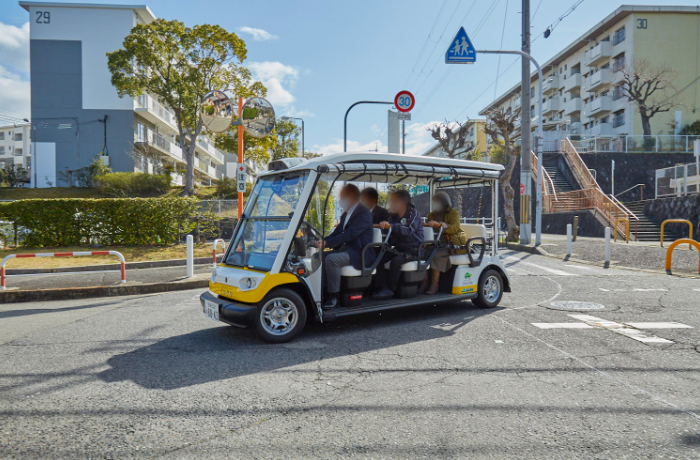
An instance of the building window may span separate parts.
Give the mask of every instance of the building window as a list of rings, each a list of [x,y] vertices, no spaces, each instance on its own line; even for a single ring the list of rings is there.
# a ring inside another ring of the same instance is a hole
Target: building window
[[[5,134],[4,132],[0,132],[0,140],[4,140],[5,138]]]
[[[22,141],[22,133],[16,133],[15,136],[15,141]]]
[[[4,146],[0,146],[0,155],[4,155],[5,153],[5,148]]]
[[[625,111],[623,110],[617,111],[619,112],[614,113],[613,120],[613,128],[616,128],[625,124]]]
[[[613,100],[618,100],[624,97],[624,92],[622,84],[614,87],[612,96]]]
[[[624,70],[626,61],[625,59],[625,55],[624,53],[614,58],[613,66],[613,70],[614,72],[618,72]]]
[[[29,155],[26,159],[26,167],[27,169],[31,168],[31,158]]]
[[[534,98],[535,96],[535,92],[534,87],[532,87],[530,93],[530,98]]]
[[[532,119],[535,115],[535,110],[534,106],[531,106],[530,111],[530,116]]]
[[[14,156],[19,156],[21,157],[23,153],[22,149],[15,149]]]
[[[619,43],[625,40],[625,27],[622,27],[622,28],[616,31],[613,38],[613,45],[617,45]]]

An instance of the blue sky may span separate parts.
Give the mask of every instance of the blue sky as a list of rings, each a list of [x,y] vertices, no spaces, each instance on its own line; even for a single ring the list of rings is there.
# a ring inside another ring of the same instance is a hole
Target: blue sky
[[[503,56],[500,63],[501,77],[497,79],[498,57],[482,55],[475,65],[447,66],[444,62],[444,51],[460,26],[464,26],[476,48],[515,49],[520,48],[521,0],[435,0],[275,1],[232,2],[228,0],[209,0],[204,3],[175,0],[150,0],[145,2],[157,17],[182,20],[188,25],[216,23],[244,38],[249,49],[246,64],[268,86],[270,99],[279,115],[301,116],[305,119],[306,148],[324,153],[342,150],[343,117],[348,106],[359,100],[392,100],[398,91],[406,89],[414,93],[417,101],[407,128],[407,152],[419,154],[432,144],[425,127],[435,122],[460,120],[476,117],[480,109],[519,80],[519,64],[510,65],[518,58]],[[28,13],[11,0],[4,0],[0,14],[0,109],[27,116],[29,94],[28,75]],[[542,32],[577,1],[573,0],[531,0],[533,55],[540,62],[544,62],[619,6],[620,2],[604,0],[586,0],[556,27],[548,39],[542,38]],[[348,125],[349,148],[386,148],[387,106],[358,106],[350,113]],[[662,0],[638,1],[633,4],[671,4]],[[695,5],[697,1],[673,0],[672,5]],[[110,2],[94,0],[90,3],[129,3],[124,0]]]

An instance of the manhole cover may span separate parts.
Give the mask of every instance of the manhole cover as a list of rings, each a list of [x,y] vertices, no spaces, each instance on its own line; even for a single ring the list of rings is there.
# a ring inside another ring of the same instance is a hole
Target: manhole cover
[[[551,302],[551,305],[558,308],[570,310],[592,310],[605,309],[604,305],[596,303],[583,301],[559,301],[555,302]]]

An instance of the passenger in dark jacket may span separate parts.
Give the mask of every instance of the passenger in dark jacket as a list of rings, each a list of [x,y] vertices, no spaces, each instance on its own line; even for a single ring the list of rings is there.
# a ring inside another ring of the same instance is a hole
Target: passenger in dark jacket
[[[389,220],[390,215],[389,211],[378,204],[379,195],[376,189],[371,187],[368,187],[362,190],[360,199],[362,204],[371,211],[374,224],[378,224],[381,222]]]
[[[385,229],[392,228],[388,243],[403,254],[386,253],[377,268],[376,284],[379,291],[371,297],[376,300],[385,300],[393,297],[396,291],[401,272],[401,266],[405,263],[416,258],[418,254],[418,249],[423,240],[423,223],[419,212],[411,203],[410,195],[404,190],[399,190],[391,193],[389,199],[390,209],[393,213],[388,220],[380,223],[380,228]],[[390,268],[386,269],[384,265],[390,261]]]
[[[341,271],[344,266],[352,265],[357,271],[362,269],[362,249],[373,240],[373,231],[372,216],[369,210],[360,203],[360,191],[355,185],[347,184],[341,190],[339,203],[344,212],[341,216],[338,226],[321,242],[316,245],[321,249],[327,247],[335,250],[324,257],[327,292],[326,302],[322,308],[326,309],[335,308],[338,303],[338,294],[340,290]],[[374,250],[368,250],[365,254],[365,266],[370,266],[375,262],[376,254]]]

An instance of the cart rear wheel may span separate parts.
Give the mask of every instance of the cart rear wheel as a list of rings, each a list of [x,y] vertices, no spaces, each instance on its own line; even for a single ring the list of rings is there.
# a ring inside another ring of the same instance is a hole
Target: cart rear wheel
[[[303,299],[296,292],[282,287],[271,292],[259,303],[255,322],[257,331],[265,341],[273,343],[283,343],[291,340],[301,332],[305,325],[307,317],[307,313]]]
[[[495,308],[499,303],[503,294],[503,281],[499,272],[493,269],[488,269],[480,277],[478,286],[477,297],[471,301],[479,308]]]

